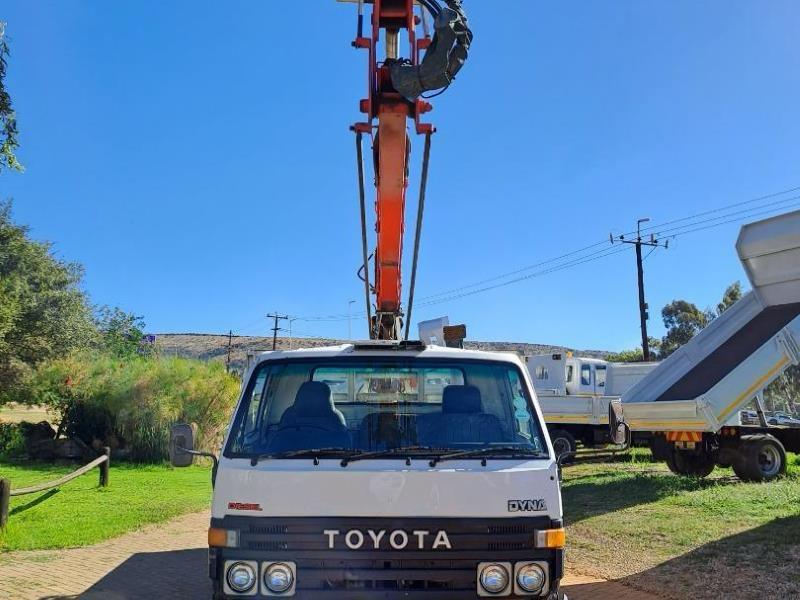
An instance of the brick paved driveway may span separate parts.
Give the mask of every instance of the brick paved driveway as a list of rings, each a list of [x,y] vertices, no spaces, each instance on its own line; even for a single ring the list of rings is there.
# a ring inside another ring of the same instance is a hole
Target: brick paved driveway
[[[91,547],[57,551],[16,552],[0,556],[0,597],[4,600],[145,600],[168,598],[196,600],[209,600],[212,592],[207,578],[206,547],[206,531],[209,519],[207,512],[184,516],[165,524],[153,526]],[[570,600],[659,600],[655,597],[615,583],[571,574],[565,581]]]

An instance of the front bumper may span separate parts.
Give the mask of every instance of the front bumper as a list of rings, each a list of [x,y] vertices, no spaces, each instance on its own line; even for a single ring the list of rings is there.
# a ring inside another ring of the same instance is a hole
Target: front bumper
[[[303,600],[332,599],[351,600],[426,598],[461,600],[478,598],[476,576],[479,562],[504,562],[545,561],[549,564],[550,595],[532,596],[499,595],[494,597],[507,599],[528,598],[556,600],[564,562],[564,550],[535,549],[535,531],[562,525],[545,517],[493,519],[293,518],[228,517],[212,520],[212,526],[239,531],[239,546],[235,548],[211,548],[209,554],[209,572],[219,598],[242,598],[247,596],[224,596],[221,591],[225,561],[246,560],[262,562],[291,561],[297,565],[297,584],[295,597]],[[415,544],[413,532],[432,532],[425,540],[432,540],[438,531],[446,531],[451,547],[432,549],[430,543]],[[410,541],[408,548],[396,549],[388,545],[389,531],[408,531]],[[344,531],[363,531],[366,543],[358,549],[346,547]],[[377,546],[371,542],[370,532],[386,532]],[[342,532],[333,538],[323,533],[332,530]],[[275,598],[256,594],[248,598]]]

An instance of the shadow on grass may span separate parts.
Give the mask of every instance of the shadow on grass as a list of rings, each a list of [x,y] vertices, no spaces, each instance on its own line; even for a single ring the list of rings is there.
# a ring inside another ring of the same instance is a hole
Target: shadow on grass
[[[800,515],[776,519],[762,526],[712,542],[646,571],[624,578],[620,583],[675,599],[707,597],[743,600],[781,599],[800,598],[800,578],[796,567],[800,559]]]
[[[25,511],[38,505],[56,495],[60,490],[59,488],[55,488],[44,493],[32,500],[24,504],[17,506],[11,510],[10,509],[9,515],[14,515]]]
[[[685,492],[739,483],[735,478],[717,479],[698,479],[676,476],[662,472],[651,474],[636,474],[609,471],[608,475],[599,475],[582,476],[573,480],[566,479],[562,488],[565,517],[567,523],[575,523],[589,518],[635,506],[655,502],[665,497]],[[603,481],[604,476],[612,479]]]
[[[159,598],[190,599],[199,599],[210,598],[212,593],[207,567],[207,550],[203,548],[182,550],[134,554],[84,592],[76,596],[43,596],[38,600],[151,600]]]

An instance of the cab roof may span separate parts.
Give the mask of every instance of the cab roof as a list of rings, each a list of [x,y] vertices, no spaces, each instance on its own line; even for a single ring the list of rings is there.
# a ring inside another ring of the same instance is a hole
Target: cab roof
[[[476,350],[468,350],[430,345],[426,345],[420,342],[390,342],[368,341],[341,345],[285,351],[284,350],[264,352],[258,355],[258,362],[299,358],[325,358],[355,356],[366,357],[379,357],[394,356],[430,358],[485,360],[499,361],[520,364],[520,359],[516,354],[508,352],[492,352]]]

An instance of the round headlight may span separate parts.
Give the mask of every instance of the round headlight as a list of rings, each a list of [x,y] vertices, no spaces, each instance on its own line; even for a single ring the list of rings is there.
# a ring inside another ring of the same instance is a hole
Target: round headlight
[[[244,593],[250,591],[256,583],[256,574],[252,566],[246,563],[239,562],[231,565],[228,569],[226,576],[226,580],[230,589],[238,593]]]
[[[288,591],[292,586],[294,582],[294,576],[292,570],[287,564],[277,563],[268,567],[264,575],[264,583],[269,590],[274,593],[282,593]]]
[[[517,574],[517,582],[518,586],[527,592],[537,592],[541,590],[545,582],[545,574],[543,569],[539,565],[531,564],[521,567]]]
[[[485,591],[494,594],[502,593],[508,587],[509,579],[509,575],[507,570],[504,566],[497,564],[493,564],[484,567],[480,574],[480,583]]]

